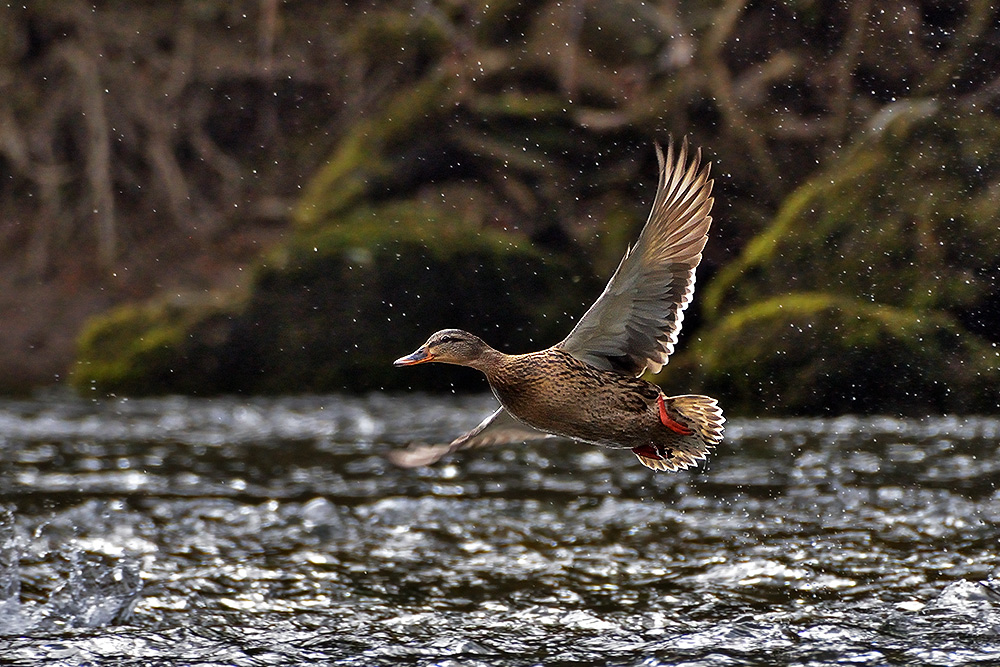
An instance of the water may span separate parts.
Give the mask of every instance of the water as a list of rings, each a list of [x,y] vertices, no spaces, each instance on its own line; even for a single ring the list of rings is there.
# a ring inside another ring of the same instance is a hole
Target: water
[[[1000,665],[1000,421],[986,418],[782,420],[734,421],[722,448],[704,469],[666,475],[644,469],[630,454],[556,442],[523,448],[470,451],[429,469],[394,469],[381,455],[410,440],[443,440],[478,422],[494,405],[488,397],[374,396],[365,398],[195,399],[84,401],[63,397],[0,404],[0,661],[16,665],[596,665]]]

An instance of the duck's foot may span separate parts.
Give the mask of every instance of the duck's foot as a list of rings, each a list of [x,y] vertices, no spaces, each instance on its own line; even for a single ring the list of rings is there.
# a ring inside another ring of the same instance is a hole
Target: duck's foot
[[[633,453],[640,457],[656,460],[669,460],[673,458],[674,453],[672,448],[666,448],[657,445],[647,444],[632,448]]]
[[[693,431],[670,417],[667,413],[663,395],[661,393],[657,398],[657,403],[659,411],[659,417],[662,424],[679,435],[691,435]]]
[[[632,451],[643,465],[654,470],[667,471],[675,471],[678,467],[674,460],[675,454],[673,449],[651,444],[647,444],[633,448]]]

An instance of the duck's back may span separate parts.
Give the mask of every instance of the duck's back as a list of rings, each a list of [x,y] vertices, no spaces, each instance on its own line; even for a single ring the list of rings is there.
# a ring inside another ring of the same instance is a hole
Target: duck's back
[[[658,387],[646,381],[612,371],[604,371],[578,360],[559,348],[550,348],[539,352],[510,356],[487,377],[497,398],[512,415],[531,426],[547,432],[614,447],[628,447],[628,443],[656,424],[655,412],[651,408],[659,394]]]

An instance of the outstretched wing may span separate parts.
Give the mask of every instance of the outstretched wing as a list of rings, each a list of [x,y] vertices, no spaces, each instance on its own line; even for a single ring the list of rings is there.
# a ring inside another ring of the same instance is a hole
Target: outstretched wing
[[[664,366],[674,349],[683,319],[683,312],[693,297],[695,270],[701,259],[711,221],[710,212],[714,200],[711,196],[713,182],[709,177],[709,165],[701,165],[700,149],[689,159],[686,139],[675,157],[673,142],[669,145],[666,160],[660,147],[656,146],[660,172],[658,186],[652,210],[635,246],[628,250],[604,291],[566,338],[558,346],[577,358],[598,368],[640,375],[646,370],[656,373]]]
[[[387,455],[391,462],[401,467],[417,467],[431,465],[449,453],[462,449],[494,445],[517,443],[543,439],[556,436],[538,430],[524,424],[514,418],[505,409],[501,408],[480,423],[477,427],[446,444],[417,444],[404,449],[394,450]]]

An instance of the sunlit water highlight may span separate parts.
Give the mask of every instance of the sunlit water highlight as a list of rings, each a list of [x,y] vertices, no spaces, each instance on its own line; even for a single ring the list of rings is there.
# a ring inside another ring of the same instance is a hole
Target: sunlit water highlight
[[[430,469],[396,470],[381,455],[411,440],[441,441],[473,425],[493,407],[492,398],[364,397],[83,401],[64,397],[0,403],[0,655],[6,665],[274,665],[495,665],[1000,664],[1000,421],[985,418],[781,420],[734,421],[725,442],[705,469],[673,474],[653,474],[628,454],[568,443],[469,452]]]

